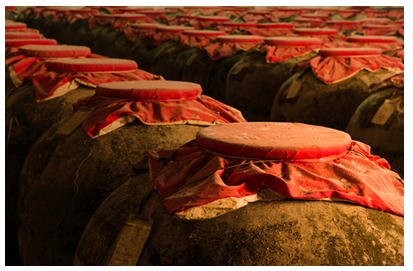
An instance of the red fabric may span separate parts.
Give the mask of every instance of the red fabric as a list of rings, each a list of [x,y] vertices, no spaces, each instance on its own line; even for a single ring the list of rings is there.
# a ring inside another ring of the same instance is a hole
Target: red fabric
[[[238,31],[246,31],[248,34],[250,29],[256,28],[256,23],[241,23],[237,24],[224,22],[223,24],[217,26],[217,29],[221,31],[224,31],[228,33],[232,33]]]
[[[171,151],[167,150],[146,152],[150,159],[150,169],[153,175],[152,181],[159,192],[168,211],[172,214],[181,212],[189,208],[206,204],[222,198],[231,197],[243,197],[255,194],[264,189],[269,189],[288,198],[305,200],[330,198],[349,201],[371,208],[404,216],[404,187],[399,181],[400,177],[395,173],[389,170],[389,165],[385,160],[370,154],[370,146],[354,141],[347,154],[340,158],[320,160],[316,158],[313,162],[267,161],[258,161],[224,158],[207,152],[200,149],[194,141],[178,149],[170,161],[162,168],[162,157],[167,157]]]
[[[213,60],[217,60],[223,58],[228,57],[233,55],[239,51],[247,51],[255,47],[260,43],[258,42],[239,42],[229,41],[221,42],[217,39],[215,43],[212,43],[205,46],[204,49],[207,53]],[[239,35],[232,35],[233,37],[237,36],[241,36]]]
[[[185,25],[194,26],[199,24],[198,21],[197,16],[193,15],[177,15],[175,21],[171,22],[171,25]]]
[[[392,19],[399,19],[404,18],[404,9],[402,10],[391,10],[389,11],[387,16]]]
[[[401,58],[404,63],[404,49],[397,49],[395,50],[391,50],[384,53],[386,55],[390,57],[397,57]]]
[[[5,6],[5,10],[10,11],[16,13],[18,13],[18,9],[14,6]]]
[[[37,39],[44,38],[44,36],[43,35],[39,33],[23,32],[5,32],[5,39]]]
[[[35,44],[40,45],[57,45],[57,41],[53,39],[8,39],[10,40],[5,40],[5,47],[20,47],[26,45],[32,44],[35,45]]]
[[[246,15],[241,18],[247,23],[258,23],[262,21],[278,22],[279,21],[277,17],[273,16],[271,13],[265,14],[253,14],[247,13]]]
[[[398,28],[396,27],[392,28],[369,28],[361,30],[361,31],[363,34],[364,35],[369,35],[388,36],[394,36],[398,34]]]
[[[77,104],[73,104],[75,109],[84,106],[99,108],[86,118],[82,124],[82,128],[88,136],[92,137],[97,135],[99,131],[121,117],[129,115],[136,115],[144,124],[160,124],[171,123],[179,121],[200,121],[213,123],[246,122],[239,111],[207,96],[201,95],[186,100],[137,101],[113,99],[104,98],[96,96],[81,100]]]
[[[326,24],[329,28],[333,28],[338,30],[339,31],[347,31],[356,30],[360,29],[361,25],[359,22],[353,21],[328,21],[330,22],[326,22]]]
[[[225,35],[226,33],[222,31],[204,30],[193,30],[198,32],[194,32],[195,34],[190,34],[191,30],[188,31],[184,31],[180,41],[181,46],[184,47],[188,46],[191,47],[197,47],[202,50],[205,46],[215,42],[217,36],[220,35]],[[199,33],[199,32],[203,32],[207,34],[197,34],[195,33]]]
[[[388,13],[387,11],[383,11],[371,9],[370,10],[369,8],[364,10],[364,13],[367,18],[383,18],[388,17]]]
[[[332,9],[326,10],[321,9],[316,13],[321,14],[327,14],[331,16],[332,15],[338,14],[339,15],[344,19],[347,19],[353,16],[357,16],[360,12],[357,10],[339,10],[341,9],[334,10],[330,10]]]
[[[25,45],[21,47],[20,46],[19,50],[23,55],[29,56],[46,58],[63,57],[77,57],[86,56],[91,54],[91,49],[85,46],[61,45]]]
[[[301,15],[302,11],[297,9],[298,10],[288,10],[284,11],[279,9],[273,12],[272,11],[272,15],[276,18],[282,18],[282,19],[291,17],[292,16],[297,16]]]
[[[111,14],[107,15],[103,15],[99,14],[99,15],[92,16],[88,21],[88,26],[89,30],[91,30],[96,29],[105,25],[111,25],[115,19],[116,15]]]
[[[191,27],[182,27],[176,26],[180,28],[180,31],[178,32],[169,32],[157,31],[154,35],[150,37],[153,45],[158,46],[163,43],[170,40],[174,40],[179,41],[184,38],[182,32],[186,30],[195,29]]]
[[[324,21],[328,21],[332,19],[330,18],[329,18],[328,14],[303,14],[302,13],[301,18],[305,18],[320,19]]]
[[[290,58],[291,57],[296,57],[301,56],[313,51],[317,51],[321,46],[321,45],[298,46],[273,46],[265,44],[261,44],[263,45],[258,45],[256,48],[261,51],[266,52],[266,56],[267,62],[273,63],[278,62],[284,61]]]
[[[26,28],[22,28],[18,29],[5,29],[6,34],[8,32],[25,32],[34,33],[38,33],[40,32],[36,29]],[[44,37],[42,34],[41,35]]]
[[[219,7],[206,6],[204,7],[184,7],[185,13],[185,14],[190,15],[198,11],[203,15],[214,15],[222,9],[223,8]]]
[[[55,71],[72,72],[117,72],[132,71],[138,68],[136,61],[124,59],[106,58],[96,58],[92,59],[76,58],[63,58],[56,60],[50,60],[46,62],[46,67],[51,70]]]
[[[97,14],[99,12],[96,10],[89,9],[87,10],[78,10],[65,13],[65,16],[68,23],[72,24],[75,20],[79,19],[80,20],[88,20]]]
[[[402,36],[404,37],[404,29],[398,29],[398,33]]]
[[[291,28],[249,28],[247,32],[252,35],[267,37],[286,36],[298,36],[294,34],[293,33],[293,29]]]
[[[318,27],[322,27],[326,24],[320,19],[302,18],[296,18],[293,22],[295,28],[307,28]]]
[[[123,32],[128,40],[133,43],[143,38],[148,37],[155,35],[156,31],[156,27],[154,24],[153,28],[148,29],[146,28],[136,28],[132,26],[133,27],[127,27],[123,29]]]
[[[401,59],[389,57],[384,55],[374,55],[365,57],[361,56],[357,57],[347,57],[345,56],[341,57],[337,56],[325,57],[318,56],[310,60],[310,66],[312,67],[314,74],[324,82],[327,83],[333,83],[349,77],[363,69],[366,69],[373,72],[378,70],[381,68],[392,68],[404,70],[404,66]]]
[[[34,77],[32,81],[34,86],[36,97],[36,101],[42,100],[53,95],[53,94],[57,89],[73,79],[79,79],[85,82],[92,84],[96,86],[103,83],[119,81],[128,81],[151,80],[159,80],[159,77],[150,73],[138,69],[134,71],[122,72],[79,72],[60,72],[52,71],[48,70],[47,72],[40,75],[36,74],[31,75]]]

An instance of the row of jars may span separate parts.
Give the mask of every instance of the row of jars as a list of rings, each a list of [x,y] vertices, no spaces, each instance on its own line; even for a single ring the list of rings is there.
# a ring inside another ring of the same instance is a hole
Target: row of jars
[[[34,154],[30,157],[35,160],[31,162],[26,162],[26,164],[30,164],[33,168],[30,168],[29,173],[29,175],[33,175],[32,171],[30,172],[34,167],[36,170],[40,171],[48,165],[48,161],[52,161],[55,160],[55,164],[48,166],[51,168],[56,168],[59,166],[58,164],[62,163],[62,159],[54,159],[50,160],[51,158],[48,156],[52,156],[48,153],[53,153],[53,148],[56,146],[53,146],[51,150],[45,148],[46,145],[50,146],[51,145],[56,144],[54,143],[53,142],[53,137],[57,129],[51,129],[54,131],[50,132],[46,132],[49,133],[47,136],[43,136],[45,140],[38,144],[42,147],[38,147],[36,151],[30,151]],[[223,46],[218,49],[220,50],[216,50],[213,52],[216,52],[218,56],[218,59],[223,58],[226,60],[232,58],[234,53],[230,50],[224,48],[227,48],[231,46],[227,46],[231,43],[236,43],[238,42],[245,46],[246,43],[255,43],[254,46],[255,46],[257,42],[263,43],[262,42],[264,39],[261,37],[253,37],[251,38],[256,40],[249,40],[250,37],[243,37],[233,36],[229,38],[227,37],[223,37],[223,39],[221,42],[222,45],[224,42],[228,43]],[[89,233],[83,238],[87,238],[88,239],[83,239],[83,244],[87,244],[82,246],[88,248],[88,249],[89,250],[80,249],[80,252],[78,248],[78,252],[77,256],[82,256],[82,260],[83,264],[92,264],[97,262],[93,262],[93,259],[90,263],[88,260],[85,263],[85,259],[87,259],[89,255],[89,252],[91,252],[91,248],[89,247],[91,243],[90,239],[91,240],[96,240],[97,243],[92,245],[94,246],[96,245],[100,246],[106,242],[103,240],[98,240],[94,237],[97,237],[95,236],[91,239],[89,238],[91,237],[87,237]],[[289,39],[279,39],[278,41],[276,38],[274,42],[283,42],[287,44],[291,43],[307,41],[307,44],[304,45],[309,45],[309,47],[316,45],[318,46],[322,43],[318,40],[310,39],[293,39],[287,38]],[[223,74],[227,73],[227,75],[223,77],[225,82],[226,78],[224,77],[228,77],[229,71],[226,70],[228,66],[230,71],[236,63],[237,65],[240,61],[240,59],[245,60],[243,55],[241,58],[237,60],[232,60],[233,62],[232,64],[230,59],[227,63],[221,66],[221,70],[217,68],[216,74],[217,73],[223,73]],[[54,224],[58,224],[56,225],[59,226],[61,222],[59,221],[63,220],[63,222],[66,218],[66,213],[69,214],[69,218],[70,216],[70,208],[72,207],[65,207],[67,208],[65,213],[60,215],[64,217],[53,217],[53,219],[49,221],[50,227],[53,227],[50,225]],[[50,251],[51,250],[58,250],[60,249],[55,247],[57,242],[55,238],[52,242],[47,245],[51,245],[50,248],[45,249],[47,250],[40,249],[39,253],[42,253],[42,257],[47,256],[47,255]],[[62,199],[65,197],[69,197],[68,195],[64,195],[57,193],[56,192],[56,196],[50,199],[51,200],[46,202],[41,203],[45,206],[49,206],[53,204],[52,202],[57,202],[59,201],[55,198]],[[28,219],[29,220],[34,219],[32,218],[40,215],[34,211],[33,210],[37,208],[41,210],[45,210],[45,207],[40,208],[36,205],[37,203],[33,205],[33,209],[32,209],[25,211],[26,218],[26,222],[27,221],[27,212],[30,212],[30,219]],[[38,229],[37,233],[41,233],[42,237],[39,239],[43,239],[42,242],[43,242],[47,239],[46,234],[47,236],[51,235],[49,230],[44,230],[41,226],[37,225]],[[88,131],[91,133],[90,135],[96,136],[96,132],[97,130],[97,134],[99,134],[99,129],[95,129],[94,125],[89,124],[88,127],[92,127],[92,129]],[[91,101],[91,105],[95,105],[97,104],[101,105],[107,103],[107,101],[96,100],[90,99]],[[363,51],[365,55],[366,54],[377,55],[377,51],[370,49],[367,50],[360,50]],[[107,89],[102,86],[103,90],[104,91],[100,94],[105,93],[113,93],[113,89],[110,87]],[[67,242],[72,242],[73,244],[73,240],[70,240],[68,237],[67,241],[63,241],[59,239],[60,242],[65,242],[59,245],[63,246],[67,246]],[[46,155],[45,161],[41,161],[41,159],[39,160],[35,161],[36,159],[34,157],[41,157],[42,155]],[[27,173],[25,177],[23,173],[23,177],[22,180],[27,180],[25,181],[26,183],[28,179],[34,179],[34,177],[32,176],[27,177]],[[27,201],[24,205],[26,209],[28,204],[27,202],[30,202],[30,204],[33,204],[33,200],[25,198]],[[44,173],[44,174],[52,176],[56,176],[57,175],[53,172],[48,172]],[[128,187],[126,190],[127,192],[128,190],[136,181],[131,181],[133,182],[129,182]],[[242,73],[247,74],[249,73],[242,71],[240,75],[240,71],[239,69],[237,73],[234,74],[241,76],[242,78]],[[75,187],[82,182],[79,182],[79,178],[78,180],[76,176],[75,179]],[[56,206],[55,209],[54,214],[60,212],[56,210],[61,210],[60,206]],[[81,102],[78,102],[78,104],[83,105],[88,105],[89,101],[83,102],[85,101]],[[206,61],[201,58],[201,60],[195,58],[192,62],[197,62]],[[218,111],[210,104],[209,103],[207,107],[208,107],[214,111]],[[280,56],[277,54],[273,54],[270,59],[274,59]],[[73,149],[73,150],[70,151],[74,153],[79,153],[83,151]],[[32,260],[37,257],[35,253],[33,256],[29,256],[30,260]],[[98,255],[99,261],[107,259],[106,258]],[[164,48],[163,50],[158,52],[162,52],[170,47],[174,47],[174,45],[168,45],[170,46]],[[120,89],[124,89],[127,87],[124,86],[120,87],[113,87],[118,90]],[[326,54],[331,53],[336,51],[332,51],[327,50],[323,52]],[[77,69],[73,68],[74,63],[70,63],[70,70]],[[312,53],[313,51],[314,57],[317,50],[314,50],[314,48],[310,48]],[[125,98],[125,95],[129,97],[128,95],[122,93],[121,97],[115,97],[118,98]],[[35,232],[36,232],[35,226],[30,229],[30,231]],[[35,250],[35,248],[30,248],[30,245],[29,245],[25,247],[29,247],[29,251],[32,253],[31,249]],[[72,172],[72,175],[75,170],[71,170],[71,166],[67,170]],[[71,232],[67,228],[62,231],[64,232]],[[102,206],[102,212],[106,212],[105,210],[109,209],[107,208],[103,208]],[[275,43],[276,47],[280,47],[280,43]],[[101,153],[107,153],[108,151],[106,150],[104,151],[97,152]],[[89,197],[93,198],[94,197],[89,195],[91,194],[88,194],[84,197]],[[238,48],[236,48],[236,52],[243,51]],[[71,144],[67,144],[67,140],[65,144],[65,146],[71,146]],[[96,256],[96,249],[95,247],[93,254]],[[35,194],[36,197],[39,197],[41,192],[38,193],[40,194]],[[87,147],[90,146],[86,143],[82,143]],[[348,53],[349,55],[349,50],[345,50],[347,55]],[[158,66],[162,66],[162,62],[163,64],[165,62],[160,61],[161,64]],[[66,175],[60,168],[62,172],[62,176]],[[229,50],[230,54],[229,55],[225,55]],[[264,58],[269,55],[268,54],[264,54]],[[66,190],[70,190],[70,188],[66,186],[66,189]],[[253,58],[250,59],[254,59],[251,54],[247,54]],[[162,44],[156,47],[157,48],[158,48],[162,46]],[[58,67],[57,69],[55,65],[55,70],[59,70],[59,68]],[[47,194],[51,194],[50,191],[47,191]],[[103,235],[99,235],[99,238],[102,238]],[[91,232],[92,234],[96,231],[92,230]],[[61,184],[60,183],[58,184],[63,186],[61,187],[65,187],[65,186]],[[156,55],[161,55],[161,53],[157,53]],[[49,68],[50,67],[54,65],[49,64]],[[170,71],[171,67],[170,66],[169,69],[165,69]],[[103,144],[110,145],[107,142]],[[91,148],[91,152],[89,154],[94,152]],[[74,156],[72,154],[71,158],[72,160]],[[137,144],[134,142],[132,143],[128,143],[131,144]],[[51,221],[54,220],[59,220],[55,222]],[[363,80],[367,80],[368,76]],[[93,189],[97,189],[97,187],[93,187]],[[124,187],[122,191],[126,191]],[[72,202],[76,202],[74,198]],[[85,208],[79,206],[80,209]],[[32,240],[36,238],[30,237]],[[109,172],[104,172],[105,175]],[[40,232],[45,231],[45,234]],[[11,95],[16,95],[16,91],[15,93]],[[199,75],[194,75],[195,77],[200,75],[198,74]],[[117,192],[120,193],[126,193],[124,192]],[[198,53],[194,54],[198,56]],[[140,62],[138,62],[139,64],[139,68],[140,66]],[[392,82],[395,80],[389,80]],[[249,87],[249,90],[251,90],[251,87]],[[188,93],[184,95],[190,95]],[[88,173],[89,177],[91,173]],[[40,188],[36,187],[34,188],[38,189]],[[53,237],[49,238],[53,240]],[[31,182],[30,180],[30,185],[32,185]],[[303,45],[299,46],[297,47],[303,47],[301,46]],[[37,96],[38,92],[37,94],[36,92],[36,98]],[[153,137],[152,133],[150,135]],[[106,253],[102,253],[102,255],[105,254]],[[106,250],[106,248],[103,249],[103,250]],[[321,55],[320,51],[318,51]],[[69,175],[69,171],[68,173],[67,175]],[[26,195],[28,194],[26,191]],[[123,216],[124,212],[122,212]],[[41,223],[45,223],[47,222],[43,222]],[[78,258],[78,262],[79,264],[79,260]],[[245,48],[241,48],[244,49],[245,51]],[[251,99],[254,100],[255,98]],[[102,250],[102,249],[101,247],[100,250]],[[99,64],[102,65],[102,63]],[[90,185],[93,186],[93,184]],[[56,230],[55,227],[54,230]],[[99,234],[101,234],[100,231]],[[28,238],[27,235],[26,238]],[[238,263],[240,263],[239,260]],[[129,69],[131,68],[130,66]],[[166,78],[166,73],[165,76]],[[195,81],[197,80],[192,80]],[[9,96],[12,97],[14,96]],[[40,170],[39,168],[40,165]],[[38,182],[40,181],[35,181]],[[76,195],[77,191],[75,194]],[[69,258],[71,257],[70,255]]]

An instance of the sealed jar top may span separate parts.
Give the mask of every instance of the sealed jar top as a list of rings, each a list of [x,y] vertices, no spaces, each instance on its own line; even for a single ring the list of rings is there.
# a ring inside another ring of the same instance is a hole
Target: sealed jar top
[[[46,68],[50,70],[68,72],[114,72],[131,71],[135,70],[139,67],[136,62],[131,60],[110,58],[106,59],[107,58],[64,58],[66,59],[51,60],[45,61]]]
[[[160,25],[155,29],[159,32],[176,33],[181,33],[186,30],[190,30],[195,28],[194,27],[184,26],[174,26]]]
[[[361,23],[358,21],[327,21],[326,24],[331,25],[357,25]]]
[[[181,33],[188,36],[219,36],[228,34],[224,31],[210,30],[186,30]]]
[[[216,39],[217,42],[262,42],[264,41],[264,37],[252,35],[225,35],[221,36],[218,36]]]
[[[269,37],[264,39],[265,43],[270,45],[281,46],[305,46],[320,45],[320,47],[323,43],[322,39],[317,38],[303,37]]]
[[[259,28],[294,28],[294,24],[292,23],[258,23],[257,26]]]
[[[38,33],[24,32],[5,32],[5,39],[39,39],[44,37],[42,35]]]
[[[199,20],[206,21],[217,22],[221,22],[230,21],[230,19],[226,17],[214,16],[197,16],[198,21]]]
[[[116,17],[116,19],[142,19],[146,18],[146,15],[142,14],[117,14]]]
[[[381,55],[382,53],[383,52],[379,49],[373,48],[330,48],[326,49],[321,49],[318,54],[325,57],[332,56],[348,57],[355,56],[368,56]]]
[[[310,159],[342,155],[348,151],[352,143],[350,135],[344,132],[326,127],[303,124],[299,123],[273,122],[251,122],[247,123],[232,123],[212,126],[200,130],[196,136],[196,143],[204,150],[232,157],[269,160],[279,160]]]
[[[24,55],[33,57],[50,58],[76,57],[87,56],[91,54],[91,49],[85,46],[60,45],[25,45],[21,47],[20,46],[19,51]]]
[[[393,29],[398,28],[398,25],[396,24],[387,25],[377,24],[372,24],[368,23],[370,24],[365,24],[364,23],[363,28],[372,29]]]
[[[257,25],[257,23],[252,23],[236,22],[223,22],[222,25],[227,26],[239,26],[252,27],[256,27]]]
[[[297,18],[292,22],[307,22],[312,23],[310,22],[317,23],[323,23],[324,21],[320,19],[316,18],[303,18],[299,17],[301,18]]]
[[[72,13],[91,13],[98,14],[99,12],[98,10],[94,9],[73,9],[69,11]]]
[[[11,21],[10,23],[10,21],[6,21],[5,24],[5,29],[18,29],[27,28],[27,25],[24,23]]]
[[[188,82],[163,80],[145,81],[128,81],[104,83],[97,86],[96,90],[96,94],[101,96],[113,98],[133,100],[139,101],[146,100],[183,100],[192,99],[199,96],[202,92],[202,88],[199,84]]]
[[[333,35],[338,33],[338,31],[337,29],[329,28],[297,28],[293,30],[293,32],[300,35],[300,34],[309,35]]]
[[[324,20],[330,20],[330,19],[328,15],[318,14],[302,14],[301,17],[304,18],[314,18]]]
[[[53,39],[6,39],[5,42],[5,47],[20,47],[24,45],[32,44],[45,45],[57,45],[57,41]]]
[[[386,18],[365,18],[360,20],[363,24],[382,24],[384,25],[393,23],[394,22],[390,19]]]
[[[346,41],[348,42],[352,42],[371,43],[397,43],[398,41],[397,37],[391,36],[364,36],[359,35],[355,36],[352,36],[348,37]]]
[[[162,25],[158,23],[138,23],[140,24],[136,24],[130,25],[134,28],[141,29],[155,29]]]

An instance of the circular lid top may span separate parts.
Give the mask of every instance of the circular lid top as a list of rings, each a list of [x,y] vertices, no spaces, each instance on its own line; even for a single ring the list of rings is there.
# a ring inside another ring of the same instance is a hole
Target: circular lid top
[[[146,18],[146,15],[142,14],[129,14],[125,13],[127,14],[117,14],[116,17],[118,19],[142,19]]]
[[[368,13],[370,12],[373,13],[374,12],[375,13],[379,13],[386,14],[389,12],[385,10],[371,10],[368,9],[364,11]]]
[[[264,37],[252,35],[222,35],[224,36],[219,36],[215,39],[219,42],[262,42],[264,41]]]
[[[16,29],[27,28],[27,25],[25,23],[10,21],[6,21],[5,24],[5,29]]]
[[[360,20],[360,21],[364,23],[383,24],[386,24],[394,22],[391,19],[387,18],[365,18]]]
[[[337,29],[329,28],[297,28],[292,31],[297,34],[301,34],[318,35],[333,35],[338,33],[338,31]]]
[[[296,18],[293,22],[312,22],[323,23],[323,20],[322,20],[318,18],[306,18],[298,17],[300,18]]]
[[[319,55],[327,57],[328,56],[339,56],[343,57],[348,56],[348,57],[353,56],[366,56],[381,55],[382,53],[383,52],[379,49],[373,48],[330,48],[326,49],[320,49],[319,54]]]
[[[243,23],[237,22],[223,22],[222,25],[227,26],[237,26],[252,27],[256,27],[257,25],[257,23],[245,23],[241,22]]]
[[[96,9],[86,8],[82,9],[73,9],[69,11],[72,13],[94,13],[96,14],[100,12]]]
[[[258,23],[257,26],[259,28],[294,28],[294,24],[292,23]]]
[[[226,35],[226,33],[225,31],[207,30],[186,30],[181,33],[188,36],[217,36]]]
[[[26,45],[19,48],[19,51],[23,54],[27,56],[40,57],[44,58],[65,57],[76,57],[87,56],[91,54],[91,49],[85,46],[58,45]]]
[[[50,60],[46,61],[45,65],[47,69],[56,71],[73,72],[111,72],[130,71],[135,70],[139,67],[135,61],[123,59],[105,58],[64,58],[66,59]]]
[[[389,25],[375,24],[365,24],[364,23],[363,28],[374,29],[394,29],[400,27],[396,24]]]
[[[195,19],[199,16],[195,15],[189,15],[179,14],[181,15],[176,15],[177,18],[191,19]]]
[[[326,127],[310,125],[300,123],[272,122],[250,122],[248,123],[232,123],[216,125],[201,129],[196,136],[196,142],[200,148],[211,152],[234,157],[254,159],[273,160],[289,160],[310,159],[341,155],[345,154],[351,146],[352,142],[350,135],[344,132]]]
[[[134,28],[143,29],[155,29],[162,25],[158,23],[138,23],[140,24],[136,24],[130,25]]]
[[[356,35],[358,36],[352,36],[348,37],[346,41],[349,42],[353,42],[372,43],[397,43],[398,41],[398,39],[396,37],[392,36],[362,36]]]
[[[24,45],[33,44],[52,45],[57,45],[57,41],[53,39],[6,39],[5,42],[5,47],[19,47]]]
[[[197,16],[198,21],[199,20],[208,21],[223,22],[226,21],[230,21],[230,19],[226,17],[212,16]]]
[[[195,83],[179,81],[159,80],[155,80],[153,81],[126,81],[105,83],[98,85],[95,91],[97,95],[114,98],[135,100],[139,101],[146,100],[183,100],[192,99],[200,95],[202,91],[201,85]]]
[[[302,14],[301,17],[304,18],[316,18],[326,20],[326,19],[330,19],[328,15],[320,14]]]
[[[330,21],[332,20],[328,21],[327,20],[326,24],[335,25],[357,25],[361,23],[358,21]]]
[[[318,38],[302,37],[269,37],[264,40],[266,44],[280,46],[303,46],[318,45],[322,45],[323,41],[322,40]]]
[[[42,38],[42,35],[38,33],[24,32],[5,32],[5,39],[38,39]]]
[[[173,26],[161,25],[156,28],[158,32],[162,32],[177,33],[181,33],[186,30],[193,30],[194,28],[195,27],[181,26]]]

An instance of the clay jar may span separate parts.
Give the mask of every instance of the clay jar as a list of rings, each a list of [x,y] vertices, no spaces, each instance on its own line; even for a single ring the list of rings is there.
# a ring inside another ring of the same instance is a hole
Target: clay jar
[[[158,191],[153,188],[152,177],[159,172],[159,167],[154,167],[151,172],[151,177],[144,173],[131,179],[121,186],[104,201],[92,216],[83,233],[77,249],[74,265],[137,265],[141,266],[164,265],[186,266],[211,265],[215,266],[232,265],[396,265],[404,260],[404,220],[401,216],[345,202],[317,200],[301,200],[257,201],[216,216],[212,218],[190,219],[186,220],[176,214],[170,215]],[[296,140],[299,136],[305,140],[308,130],[298,130],[287,137],[280,133],[284,132],[279,123],[252,123],[255,134],[237,129],[238,137],[228,131],[234,131],[234,125],[228,124],[224,131],[212,132],[211,128],[225,127],[221,125],[202,129],[197,135],[197,145],[202,147],[206,152],[221,156],[229,161],[235,160],[234,153],[228,154],[225,149],[248,155],[248,152],[261,152],[261,159],[269,159],[265,155],[272,149],[282,153],[302,147]],[[279,145],[275,144],[264,152],[257,151],[268,139],[283,138]],[[217,142],[221,150],[219,154],[211,144],[212,149],[198,143],[202,135],[203,142]],[[331,145],[319,141],[320,150],[327,146],[334,147],[348,144],[348,138]],[[161,171],[166,171],[172,160],[175,164],[179,158],[179,149]],[[216,136],[212,139],[203,131],[208,130]],[[320,161],[329,156],[321,151]],[[322,126],[312,131],[326,132]],[[207,173],[197,172],[197,176],[200,178]],[[210,195],[219,194],[217,190],[211,190]],[[243,136],[244,141],[234,147],[234,142],[239,143]],[[183,172],[182,178],[192,178]],[[188,188],[189,195],[195,191]],[[178,163],[175,167],[185,167]],[[331,246],[340,250],[339,254]],[[212,206],[206,212],[214,210]]]
[[[404,174],[404,84],[404,80],[400,82],[396,80],[389,80],[380,87],[378,91],[367,98],[359,105],[353,114],[349,122],[346,130],[354,140],[364,142],[372,147],[372,152],[386,159],[390,164],[394,170],[403,176]]]
[[[205,42],[198,47],[196,43],[191,43],[190,46],[184,46],[181,41],[181,39],[175,39],[167,42],[159,46],[159,49],[152,62],[150,72],[161,75],[168,80],[183,80],[183,71],[189,58],[190,58],[199,52],[200,46],[205,46]],[[218,36],[225,35],[226,33],[222,31],[206,30],[185,30],[181,32],[183,36],[188,36],[182,38],[189,38],[196,37],[200,39],[210,40],[211,43]],[[162,27],[163,31],[181,31],[181,27]]]
[[[242,59],[246,52],[263,41],[263,37],[250,35],[226,35],[216,37],[216,42],[205,47],[205,51],[201,51],[188,60],[183,73],[183,80],[199,83],[203,88],[204,92],[215,99],[225,102],[226,83],[228,74],[233,65]]]
[[[88,19],[87,26],[86,24],[80,27],[76,33],[77,39],[75,40],[76,44],[87,46],[91,48],[94,53],[97,53],[93,49],[94,43],[99,33],[104,30],[109,31],[111,28],[111,23],[115,18],[117,14],[97,14]]]
[[[134,175],[140,167],[136,167],[144,150],[176,148],[194,139],[196,134],[202,127],[218,123],[234,121],[245,121],[238,111],[199,96],[202,90],[200,86],[191,82],[161,81],[129,81],[100,84],[96,89],[96,95],[83,100],[80,104],[77,113],[88,108],[97,110],[86,117],[81,126],[68,135],[59,134],[58,131],[70,123],[71,116],[62,120],[45,132],[31,148],[22,171],[19,207],[19,213],[22,226],[19,231],[19,243],[24,265],[69,265],[73,263],[76,248],[84,228],[95,210],[109,194]],[[148,163],[139,163],[143,168],[147,169]],[[186,119],[178,117],[179,113],[185,114]],[[209,106],[204,105],[199,99],[203,99]],[[208,116],[208,120],[201,117]]]
[[[232,67],[228,75],[226,87],[226,94],[225,101],[230,105],[240,110],[248,121],[269,121],[271,108],[274,98],[282,84],[292,75],[292,69],[298,61],[311,58],[317,54],[316,51],[322,46],[322,40],[315,38],[291,37],[275,37],[273,38],[265,38],[265,43],[269,46],[275,47],[276,60],[267,59],[267,50],[257,51],[250,51],[238,62]]]
[[[76,45],[84,45],[92,47],[92,43],[88,43],[82,40],[83,36],[78,34],[79,30],[83,28],[88,29],[88,20],[99,13],[98,10],[88,9],[79,9],[75,10],[70,10],[65,17],[67,18],[62,18],[55,23],[61,24],[64,31],[61,31],[60,38],[61,43]]]
[[[369,86],[375,83],[381,82],[385,78],[401,73],[404,68],[400,59],[392,58],[390,59],[381,55],[381,50],[372,48],[337,48],[333,49],[321,49],[319,52],[321,58],[316,57],[322,62],[326,61],[331,63],[322,67],[315,63],[313,68],[306,69],[301,72],[296,73],[283,84],[275,97],[271,110],[270,121],[284,121],[299,122],[324,126],[338,129],[344,131],[346,128],[351,116],[361,102],[374,92]],[[370,65],[369,69],[376,72],[372,72],[359,67],[358,61],[365,61],[363,67]],[[347,61],[346,67],[338,63],[341,61]],[[332,62],[336,62],[333,69],[331,68]],[[316,77],[314,69],[318,69]],[[354,63],[351,58],[355,58]]]

